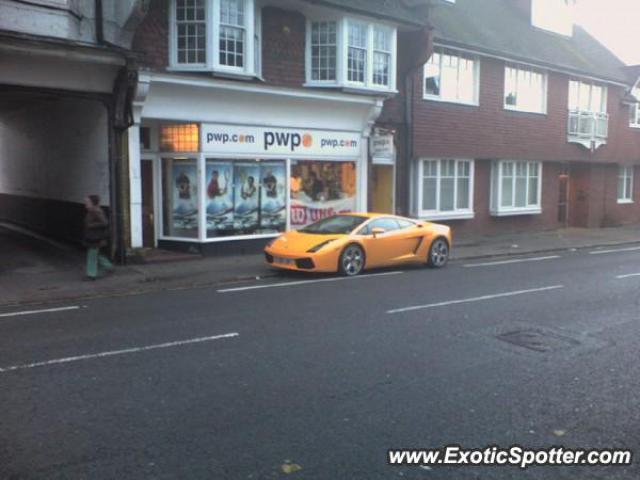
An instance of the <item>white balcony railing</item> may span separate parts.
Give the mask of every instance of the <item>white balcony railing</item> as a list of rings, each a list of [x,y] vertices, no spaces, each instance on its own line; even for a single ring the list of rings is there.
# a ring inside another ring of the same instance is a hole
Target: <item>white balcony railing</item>
[[[606,143],[608,135],[608,129],[609,115],[605,113],[584,111],[570,110],[568,118],[568,141],[581,144],[590,149],[594,150]]]

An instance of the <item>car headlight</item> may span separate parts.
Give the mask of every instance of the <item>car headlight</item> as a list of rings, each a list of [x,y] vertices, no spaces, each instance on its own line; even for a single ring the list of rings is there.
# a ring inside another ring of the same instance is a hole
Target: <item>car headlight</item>
[[[331,239],[331,240],[327,240],[317,245],[316,245],[308,250],[307,249],[307,253],[314,253],[318,251],[325,246],[335,240]]]
[[[266,244],[265,248],[269,248],[273,246],[273,244],[281,238],[282,237],[278,236],[270,241]]]

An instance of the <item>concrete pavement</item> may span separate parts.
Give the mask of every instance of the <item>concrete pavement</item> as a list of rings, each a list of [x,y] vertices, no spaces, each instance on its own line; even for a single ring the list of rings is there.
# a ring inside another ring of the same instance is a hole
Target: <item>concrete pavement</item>
[[[115,274],[96,282],[82,281],[84,264],[83,252],[4,226],[0,226],[0,305],[42,303],[110,295],[126,295],[152,291],[231,283],[249,279],[276,277],[288,278],[292,275],[271,269],[264,264],[262,255],[252,255],[217,257],[198,257],[190,261],[165,262],[118,267]],[[580,229],[574,228],[526,234],[513,234],[456,238],[454,233],[453,260],[517,255],[614,245],[620,245],[640,242],[640,226],[634,226],[600,229]]]

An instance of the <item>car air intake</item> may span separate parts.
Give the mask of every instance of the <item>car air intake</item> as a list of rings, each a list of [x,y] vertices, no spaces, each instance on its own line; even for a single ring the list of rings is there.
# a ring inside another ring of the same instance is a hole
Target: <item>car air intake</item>
[[[315,268],[314,261],[310,258],[303,258],[301,259],[296,259],[295,261],[297,268],[310,270],[314,268]]]
[[[265,253],[265,257],[267,262],[271,264],[272,263],[274,262],[274,257],[271,255],[267,253]]]

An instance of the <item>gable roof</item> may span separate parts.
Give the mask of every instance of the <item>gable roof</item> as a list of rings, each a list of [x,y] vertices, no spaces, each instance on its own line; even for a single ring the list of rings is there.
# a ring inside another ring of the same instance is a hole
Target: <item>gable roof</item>
[[[628,84],[632,83],[624,63],[580,26],[574,26],[574,36],[567,37],[540,29],[531,25],[530,16],[511,0],[458,0],[453,4],[437,3],[431,9],[430,20],[435,28],[434,41],[442,44],[467,48],[482,53],[499,56],[544,67],[558,69],[579,75],[585,75],[612,82]]]
[[[428,4],[428,0],[304,0],[310,3],[324,5],[338,9],[382,19],[390,20],[415,27],[419,27],[424,26],[427,22],[427,16],[426,9]]]

